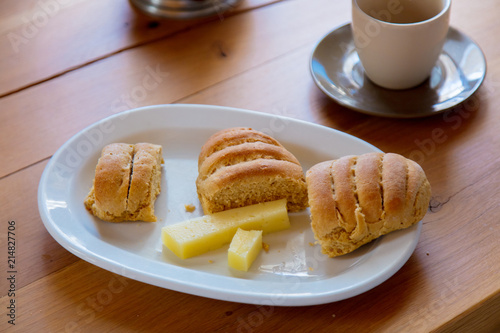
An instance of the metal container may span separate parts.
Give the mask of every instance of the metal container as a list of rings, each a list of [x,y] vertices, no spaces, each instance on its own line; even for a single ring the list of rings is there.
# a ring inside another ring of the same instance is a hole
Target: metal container
[[[143,12],[152,16],[164,18],[181,19],[187,19],[207,16],[218,15],[229,9],[234,7],[241,0],[130,0],[131,3],[137,8]]]

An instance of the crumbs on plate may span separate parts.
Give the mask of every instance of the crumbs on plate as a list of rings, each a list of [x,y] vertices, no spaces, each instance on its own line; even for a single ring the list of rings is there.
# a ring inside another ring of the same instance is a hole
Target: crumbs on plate
[[[263,250],[267,253],[269,252],[269,246],[270,248],[269,244],[268,244],[264,242],[262,242],[262,246]]]

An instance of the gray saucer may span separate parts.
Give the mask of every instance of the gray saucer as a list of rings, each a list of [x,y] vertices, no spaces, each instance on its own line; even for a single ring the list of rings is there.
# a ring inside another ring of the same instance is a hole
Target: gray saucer
[[[310,69],[315,82],[322,91],[341,105],[360,112],[372,115],[395,118],[413,118],[434,115],[449,109],[464,101],[476,91],[483,81],[486,73],[486,62],[483,52],[472,40],[455,29],[450,27],[443,50],[436,65],[433,69],[430,78],[415,88],[403,90],[391,90],[380,87],[371,82],[365,75],[354,46],[350,23],[333,31],[324,37],[317,45],[312,55]]]

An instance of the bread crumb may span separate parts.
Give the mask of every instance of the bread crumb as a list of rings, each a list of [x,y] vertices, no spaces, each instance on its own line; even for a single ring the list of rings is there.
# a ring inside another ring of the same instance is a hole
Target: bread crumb
[[[314,269],[312,267],[308,267],[309,271],[313,271]]]
[[[269,244],[262,242],[262,246],[263,250],[267,253],[269,252],[269,246],[270,248]]]
[[[191,204],[186,204],[188,205],[183,205],[185,206],[185,210],[186,212],[190,212],[190,213],[195,211],[196,207],[195,206]]]
[[[215,262],[212,260],[208,260],[208,264],[209,263],[211,264]]]
[[[309,242],[309,246],[314,246],[316,245],[312,242]]]

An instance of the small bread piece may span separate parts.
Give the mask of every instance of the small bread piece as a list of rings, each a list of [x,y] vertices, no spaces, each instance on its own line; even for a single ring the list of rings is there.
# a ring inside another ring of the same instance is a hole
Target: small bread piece
[[[418,164],[400,155],[391,153],[370,153],[357,156],[346,156],[336,160],[323,162],[314,166],[307,171],[307,182],[311,215],[311,226],[316,238],[320,244],[324,254],[333,257],[349,253],[363,245],[383,235],[396,230],[406,228],[420,221],[426,213],[431,194],[431,188],[423,170]]]
[[[209,138],[201,150],[198,163],[199,174],[196,182],[198,194],[204,213],[208,214],[249,205],[286,198],[288,211],[297,211],[307,208],[307,189],[303,170],[298,160],[275,139],[261,132],[248,128],[239,127],[219,131]]]
[[[153,222],[157,220],[154,214],[154,203],[161,189],[160,184],[161,176],[162,150],[161,146],[148,143],[139,143],[135,145],[120,143],[114,143],[104,147],[96,167],[93,185],[84,202],[86,208],[95,216],[103,220],[112,222],[133,221],[142,221]]]
[[[123,212],[127,210],[127,199],[130,182],[130,177],[134,152],[134,146],[129,144],[118,143],[116,144],[111,144],[103,148],[95,170],[95,176],[92,188],[85,201],[86,209],[92,208],[92,213],[96,216],[104,220],[112,220],[117,216],[121,216]]]

